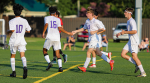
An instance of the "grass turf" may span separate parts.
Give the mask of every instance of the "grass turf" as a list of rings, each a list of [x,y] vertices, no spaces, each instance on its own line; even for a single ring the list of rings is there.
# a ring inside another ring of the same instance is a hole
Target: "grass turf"
[[[83,73],[77,69],[77,66],[82,66],[84,63],[86,59],[86,51],[81,51],[82,47],[84,43],[82,42],[76,42],[76,50],[74,51],[70,51],[66,50],[62,52],[68,55],[68,61],[69,62],[61,64],[63,65],[64,72],[62,73],[58,73],[58,65],[54,64],[52,68],[48,71],[45,70],[47,66],[48,65],[43,56],[42,51],[43,46],[44,42],[44,39],[40,38],[26,38],[27,43],[27,50],[25,53],[28,63],[27,61],[28,71],[28,75],[27,79],[22,79],[23,72],[22,63],[21,58],[20,60],[19,52],[17,52],[15,62],[16,60],[16,71],[17,77],[15,78],[9,77],[9,74],[12,73],[10,62],[10,51],[8,50],[4,50],[0,49],[0,57],[1,55],[0,62],[0,83],[26,83],[26,82],[31,83],[39,83],[37,82],[46,83],[50,83],[48,82],[55,83],[99,83],[97,82],[106,83],[149,83],[150,79],[149,74],[150,76],[150,64],[149,66],[150,60],[149,62],[150,57],[149,53],[145,52],[140,52],[139,51],[138,56],[141,61],[144,68],[147,74],[147,77],[138,78],[134,76],[139,75],[140,71],[134,73],[135,66],[128,61],[120,57],[120,54],[122,49],[127,42],[125,41],[120,42],[122,43],[115,43],[111,41],[113,40],[109,40],[109,48],[108,50],[112,52],[112,59],[115,60],[114,69],[113,71],[110,71],[110,67],[108,63],[103,60],[98,56],[97,57],[96,68],[87,68],[87,72]],[[52,50],[51,50],[47,52],[50,56],[51,61],[53,57],[52,54]],[[64,38],[60,40],[63,42],[66,40]],[[129,55],[131,55],[130,52]]]

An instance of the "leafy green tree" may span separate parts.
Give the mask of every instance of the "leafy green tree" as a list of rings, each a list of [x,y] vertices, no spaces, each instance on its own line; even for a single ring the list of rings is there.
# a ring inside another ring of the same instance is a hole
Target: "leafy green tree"
[[[1,0],[0,3],[0,19],[1,19],[4,12],[9,10],[6,9],[7,6],[12,5],[14,4],[14,0]]]

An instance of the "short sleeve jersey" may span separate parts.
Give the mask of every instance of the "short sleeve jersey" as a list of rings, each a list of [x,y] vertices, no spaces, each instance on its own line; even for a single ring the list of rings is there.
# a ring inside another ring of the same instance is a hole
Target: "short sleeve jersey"
[[[88,30],[89,36],[89,42],[94,41],[99,41],[99,37],[98,37],[97,33],[96,33],[92,35],[90,33],[91,31],[95,31],[99,29],[102,29],[103,25],[102,24],[101,26],[102,22],[94,18],[91,20],[87,19],[85,23],[83,28]]]
[[[127,22],[127,31],[129,31],[136,30],[137,32],[137,29],[135,20],[132,18],[130,18]],[[137,33],[135,34],[129,34],[129,39],[128,44],[132,45],[133,44],[139,44],[139,38]]]
[[[48,32],[46,38],[46,39],[50,39],[52,41],[60,41],[60,35],[58,27],[61,27],[60,19],[53,16],[48,16],[44,18],[45,24],[48,23],[48,30],[47,28]]]
[[[22,45],[26,45],[27,44],[24,37],[26,31],[30,31],[31,29],[31,28],[28,23],[26,19],[19,17],[18,17],[11,19],[9,22],[9,30],[15,30],[12,34],[9,41],[9,45],[14,45],[15,46]]]

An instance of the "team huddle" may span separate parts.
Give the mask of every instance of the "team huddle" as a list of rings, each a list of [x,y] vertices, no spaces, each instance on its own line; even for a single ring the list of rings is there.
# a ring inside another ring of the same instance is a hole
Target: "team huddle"
[[[58,72],[63,72],[62,64],[62,60],[60,56],[61,53],[64,59],[64,62],[66,62],[66,55],[62,53],[61,48],[60,35],[59,31],[60,31],[67,34],[71,36],[79,32],[87,30],[89,34],[89,46],[87,52],[87,57],[83,67],[79,67],[78,65],[78,69],[84,72],[86,72],[86,68],[87,68],[90,62],[91,58],[91,53],[93,57],[92,60],[93,62],[91,66],[88,67],[96,67],[96,55],[97,55],[107,62],[110,66],[111,71],[113,70],[114,64],[114,60],[111,60],[111,55],[110,53],[106,53],[99,50],[102,45],[102,41],[101,33],[103,33],[106,29],[102,22],[101,21],[97,19],[97,15],[95,15],[95,13],[96,11],[90,7],[87,8],[87,10],[86,15],[88,19],[86,21],[83,28],[79,29],[80,30],[75,30],[71,32],[66,32],[68,31],[64,30],[61,24],[61,20],[60,19],[56,17],[56,12],[58,12],[56,7],[49,7],[49,10],[50,16],[46,16],[44,19],[44,26],[43,33],[42,37],[46,39],[44,44],[43,47],[43,53],[44,57],[48,64],[47,68],[46,69],[47,71],[53,66],[52,61],[51,62],[47,51],[51,48],[49,47],[53,47],[53,49],[57,58],[59,67]],[[26,44],[27,44],[24,37],[25,33],[30,33],[31,28],[28,23],[27,20],[21,17],[20,16],[23,9],[23,6],[17,4],[13,6],[13,10],[15,15],[15,18],[11,19],[9,22],[9,28],[8,32],[10,33],[11,32],[12,34],[9,41],[11,56],[10,62],[11,62],[12,73],[9,75],[12,77],[16,77],[15,64],[15,57],[17,49],[20,53],[20,55],[23,65],[23,79],[26,79],[28,70],[27,67],[27,61],[25,55],[26,48]],[[138,52],[138,49],[139,41],[137,33],[137,29],[135,21],[132,17],[133,9],[131,8],[127,8],[124,13],[125,17],[128,19],[127,24],[127,31],[122,30],[122,32],[121,32],[116,35],[117,37],[124,34],[129,34],[129,40],[127,44],[124,47],[120,56],[129,61],[135,65],[135,74],[139,69],[141,73],[141,74],[136,77],[144,77],[147,75],[146,74],[140,61],[137,56]],[[132,57],[125,55],[129,52],[131,52],[132,56]],[[45,38],[45,33],[47,29],[47,34]],[[55,60],[56,62],[56,57]]]

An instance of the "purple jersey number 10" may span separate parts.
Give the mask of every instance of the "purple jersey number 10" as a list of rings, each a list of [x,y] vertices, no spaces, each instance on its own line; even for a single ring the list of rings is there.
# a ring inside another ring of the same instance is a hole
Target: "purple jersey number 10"
[[[49,28],[57,28],[56,21],[50,21],[51,23],[51,27]]]
[[[21,33],[23,28],[23,25],[19,25],[19,28],[18,25],[16,25],[16,33]]]

